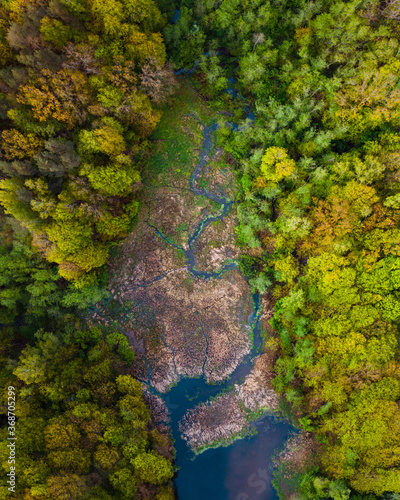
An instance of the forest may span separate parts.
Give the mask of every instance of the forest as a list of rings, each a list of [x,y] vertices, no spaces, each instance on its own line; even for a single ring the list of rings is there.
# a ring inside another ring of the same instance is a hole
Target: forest
[[[271,340],[279,344],[279,354],[273,367],[275,391],[286,399],[295,426],[315,436],[319,456],[296,476],[296,493],[289,500],[393,500],[400,498],[400,132],[400,3],[396,0],[276,0],[2,0],[0,7],[0,394],[0,467],[7,472],[7,399],[10,386],[16,393],[23,470],[17,495],[9,491],[4,473],[1,478],[0,499],[173,499],[174,464],[169,437],[154,426],[141,387],[130,368],[135,354],[126,337],[115,329],[93,327],[85,312],[88,307],[109,295],[107,263],[120,242],[135,230],[135,219],[141,208],[142,179],[153,151],[151,135],[177,91],[180,77],[173,70],[195,68],[190,81],[210,107],[228,110],[239,126],[229,128],[222,119],[217,131],[218,144],[229,156],[240,190],[236,239],[241,251],[239,261],[254,292],[268,295],[274,303]],[[289,499],[278,487],[280,498]]]
[[[105,265],[111,247],[127,234],[139,207],[140,171],[150,147],[147,138],[161,116],[160,105],[174,88],[175,83],[169,66],[161,33],[165,20],[154,2],[17,1],[2,2],[0,8],[0,117],[1,123],[0,202],[2,207],[0,259],[1,393],[1,499],[73,499],[155,498],[162,500],[173,499],[171,480],[174,473],[169,438],[154,426],[139,383],[129,372],[134,353],[125,336],[114,329],[102,330],[91,326],[82,312],[88,304],[106,295],[107,273]],[[10,490],[6,474],[9,470],[7,402],[13,393],[17,400],[15,415],[18,429],[17,488]]]

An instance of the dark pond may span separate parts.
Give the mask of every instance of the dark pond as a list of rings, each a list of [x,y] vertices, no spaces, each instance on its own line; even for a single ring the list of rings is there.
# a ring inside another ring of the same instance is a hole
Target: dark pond
[[[179,500],[273,500],[278,498],[271,485],[271,456],[276,449],[284,444],[290,432],[294,430],[288,423],[279,422],[269,415],[258,421],[254,427],[258,432],[227,447],[207,450],[195,458],[179,434],[179,423],[188,410],[213,397],[223,390],[242,380],[251,372],[253,359],[261,352],[262,342],[258,320],[260,313],[260,298],[256,293],[253,297],[255,310],[248,316],[248,323],[252,328],[254,341],[251,353],[246,356],[227,381],[220,385],[207,385],[204,379],[183,379],[166,394],[159,394],[164,400],[170,412],[172,429],[177,457],[177,465],[180,469],[176,478],[176,485]],[[221,205],[221,212],[217,215],[206,214],[188,238],[188,246],[186,250],[172,243],[154,226],[157,236],[162,238],[169,244],[183,251],[189,272],[198,279],[219,279],[224,272],[237,266],[237,262],[226,262],[217,273],[200,270],[195,258],[196,242],[208,225],[217,220],[223,219],[230,211],[235,201],[230,199],[221,190],[217,193],[198,186],[198,178],[208,162],[207,158],[211,150],[217,124],[207,126],[201,122],[203,129],[203,145],[198,162],[190,178],[189,187],[196,195],[205,197]],[[142,348],[136,343],[137,351],[141,353],[147,368],[151,386],[151,372]],[[145,286],[165,277],[161,275],[150,281],[136,286]],[[155,389],[150,387],[151,392],[156,393]],[[248,110],[248,117],[253,118]],[[130,311],[124,310],[125,315]]]
[[[237,368],[228,381],[218,386],[207,385],[204,379],[183,379],[163,397],[171,413],[171,424],[177,455],[177,466],[181,467],[176,479],[176,485],[179,500],[272,500],[278,498],[272,487],[271,456],[276,448],[282,446],[293,428],[287,423],[277,421],[272,417],[266,417],[255,425],[258,432],[254,435],[238,441],[230,446],[207,450],[195,458],[181,438],[178,427],[180,421],[188,410],[216,395],[222,390],[240,381],[250,372],[254,358],[260,350],[262,343],[258,321],[260,311],[259,296],[254,294],[254,312],[247,318],[253,330],[254,340],[252,351]],[[234,202],[221,191],[217,194],[207,189],[198,187],[197,181],[207,162],[217,124],[207,126],[201,122],[203,129],[203,145],[198,162],[190,178],[190,189],[196,194],[212,200],[220,204],[222,209],[218,216],[207,216],[202,220],[189,237],[187,250],[182,250],[186,257],[189,271],[195,276],[202,279],[218,279],[224,271],[236,267],[236,263],[227,263],[217,272],[205,272],[198,269],[195,259],[195,248],[197,239],[211,222],[224,218],[230,211]],[[171,244],[165,236],[155,228],[158,235]],[[249,108],[246,113],[251,120],[253,116]],[[191,116],[200,121],[196,116]],[[234,124],[228,123],[234,128]]]
[[[221,390],[220,386],[209,386],[202,380],[184,379],[176,387],[172,388],[164,398],[171,414],[172,428],[177,456],[177,465],[181,468],[175,481],[179,500],[274,500],[278,498],[271,484],[272,477],[271,466],[271,456],[276,448],[281,447],[293,429],[287,422],[279,422],[273,417],[268,416],[254,424],[258,434],[237,441],[228,447],[207,450],[193,459],[193,455],[189,450],[185,442],[181,439],[177,424],[189,408],[215,395]]]
[[[278,498],[272,486],[271,457],[276,448],[282,446],[293,429],[288,423],[280,422],[269,415],[255,424],[256,434],[235,442],[231,446],[207,450],[195,458],[180,435],[178,427],[181,419],[189,409],[217,394],[223,389],[243,379],[251,371],[252,361],[259,351],[262,343],[258,321],[260,311],[259,296],[254,294],[254,311],[249,318],[249,324],[253,326],[254,340],[252,352],[244,360],[225,384],[217,386],[207,385],[204,379],[183,379],[163,397],[170,411],[171,417],[171,424],[177,456],[177,464],[180,468],[176,480],[178,500],[273,500]],[[217,194],[197,186],[197,179],[207,163],[207,156],[212,148],[213,136],[218,124],[207,126],[201,122],[203,129],[203,146],[199,160],[190,178],[190,188],[195,194],[206,197],[221,204],[222,210],[218,216],[205,218],[189,238],[189,248],[185,253],[190,272],[200,278],[207,279],[217,278],[223,271],[235,266],[235,263],[226,264],[218,273],[210,273],[199,271],[196,265],[194,252],[196,241],[207,225],[226,216],[231,209],[234,202],[221,192]],[[254,115],[248,106],[246,112],[248,118],[254,121]],[[237,125],[228,122],[232,128],[236,129]]]
[[[180,436],[179,423],[188,410],[216,395],[223,390],[244,379],[250,372],[254,358],[260,351],[262,342],[258,322],[260,311],[258,295],[254,295],[254,311],[248,319],[254,333],[254,344],[251,352],[237,368],[230,378],[222,385],[207,385],[204,379],[183,379],[166,394],[161,394],[170,412],[172,429],[177,457],[177,465],[180,469],[175,480],[179,500],[274,500],[278,498],[272,487],[271,456],[275,450],[283,445],[293,428],[286,422],[278,422],[274,417],[266,416],[254,425],[257,433],[244,439],[239,440],[230,446],[207,450],[195,458]],[[188,248],[185,250],[173,244],[153,225],[157,235],[165,239],[167,243],[183,251],[187,261],[188,271],[194,276],[201,279],[219,279],[224,272],[237,266],[237,262],[226,262],[218,272],[206,272],[199,269],[195,257],[196,242],[208,225],[217,220],[223,219],[230,211],[235,202],[221,191],[217,193],[198,186],[197,180],[208,162],[207,158],[212,148],[213,136],[217,128],[217,123],[207,127],[197,116],[191,115],[203,125],[203,145],[198,162],[190,178],[189,187],[196,194],[207,198],[221,205],[221,212],[217,215],[206,215],[188,238]],[[151,386],[151,372],[146,360],[143,349],[134,340],[138,353],[141,353],[147,368]],[[246,105],[246,116],[250,121],[254,121],[254,114]],[[165,276],[159,276],[139,286],[145,286]],[[195,67],[190,70],[181,70],[175,73],[191,73]],[[238,130],[237,124],[226,122],[233,129]],[[151,392],[155,393],[154,389],[150,388]]]

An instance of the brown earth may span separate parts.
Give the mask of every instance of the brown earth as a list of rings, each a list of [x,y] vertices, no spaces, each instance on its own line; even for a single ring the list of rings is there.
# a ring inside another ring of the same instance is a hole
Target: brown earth
[[[110,262],[110,291],[115,294],[114,308],[124,312],[110,317],[109,305],[97,308],[103,315],[102,321],[111,325],[114,320],[131,341],[136,351],[135,373],[140,380],[148,381],[148,368],[151,373],[151,383],[157,390],[164,392],[182,377],[199,377],[203,375],[209,383],[221,382],[231,374],[251,348],[248,319],[253,307],[250,290],[244,278],[238,270],[225,271],[218,279],[207,279],[195,278],[188,270],[184,253],[179,248],[187,249],[189,236],[200,221],[210,214],[218,213],[221,208],[203,196],[196,196],[186,187],[177,180],[171,179],[171,186],[157,186],[157,182],[144,192],[144,204],[134,231],[124,240],[117,254]],[[215,225],[211,224],[204,231],[196,244],[196,266],[200,271],[219,270],[227,259],[238,257],[234,239],[234,227],[236,223],[236,216],[233,212]],[[226,172],[221,178],[233,180],[232,174]],[[156,228],[166,237],[168,242],[157,232]],[[143,353],[146,359],[147,367],[143,359]]]

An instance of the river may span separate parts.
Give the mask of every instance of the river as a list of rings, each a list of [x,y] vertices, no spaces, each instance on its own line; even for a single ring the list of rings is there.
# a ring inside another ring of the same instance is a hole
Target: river
[[[271,457],[275,449],[282,446],[293,429],[288,422],[279,421],[267,411],[253,422],[251,429],[255,432],[224,447],[210,448],[195,456],[182,437],[180,424],[190,411],[226,390],[234,391],[252,371],[255,359],[263,352],[259,320],[262,312],[260,297],[256,294],[251,297],[248,286],[240,273],[235,259],[227,258],[217,270],[204,269],[204,261],[199,262],[198,244],[212,225],[228,218],[236,202],[217,184],[213,189],[200,185],[199,180],[209,164],[217,123],[206,124],[194,113],[186,113],[182,118],[195,120],[201,126],[202,134],[200,153],[189,177],[177,192],[191,192],[193,205],[198,198],[217,207],[213,213],[204,209],[203,214],[188,231],[185,245],[171,239],[160,225],[160,219],[168,210],[167,199],[180,197],[160,187],[159,195],[150,196],[154,212],[152,217],[142,216],[126,247],[126,253],[120,266],[115,266],[116,285],[111,286],[112,296],[100,307],[93,308],[94,316],[117,327],[128,336],[134,346],[139,367],[136,375],[148,388],[151,393],[162,398],[170,414],[170,423],[176,451],[176,464],[179,468],[175,481],[179,500],[275,500],[277,496],[271,485]],[[219,288],[230,297],[231,304],[207,305],[207,298]],[[195,291],[182,293],[184,288],[183,273],[195,283]],[[229,342],[238,342],[231,345],[228,359],[220,361],[219,350],[229,348]],[[255,118],[249,107],[245,107],[247,117],[251,122]],[[239,297],[233,308],[231,299],[235,296]],[[237,130],[237,124],[226,122],[233,129]],[[173,255],[182,255],[180,264]],[[217,368],[213,366],[215,360],[221,362]]]
[[[223,390],[242,379],[249,373],[252,367],[252,361],[260,350],[262,343],[258,318],[260,313],[260,297],[254,294],[254,311],[248,318],[254,334],[253,346],[250,354],[246,356],[228,380],[223,385],[208,385],[204,379],[184,379],[162,396],[171,415],[171,426],[177,457],[176,465],[180,468],[175,481],[179,500],[274,500],[278,498],[272,486],[271,456],[276,448],[282,446],[293,428],[289,423],[281,421],[272,416],[265,416],[254,424],[255,434],[239,440],[229,446],[209,449],[198,455],[194,456],[181,436],[179,429],[180,422],[189,409],[214,397]],[[212,147],[214,133],[218,125],[207,126],[199,120],[203,128],[203,145],[198,162],[190,178],[190,189],[197,195],[211,199],[221,205],[221,213],[213,217],[208,216],[204,218],[189,237],[189,248],[184,251],[189,271],[201,279],[216,279],[225,270],[235,267],[236,263],[228,263],[217,272],[204,272],[198,269],[195,257],[195,248],[197,240],[208,225],[219,219],[223,219],[230,212],[233,202],[221,190],[217,193],[197,187],[197,181],[207,163],[208,155]],[[158,235],[165,238],[159,230]]]

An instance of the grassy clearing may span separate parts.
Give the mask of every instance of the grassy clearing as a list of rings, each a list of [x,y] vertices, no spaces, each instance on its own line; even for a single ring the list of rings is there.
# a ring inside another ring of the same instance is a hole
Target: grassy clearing
[[[196,116],[207,125],[214,123],[218,120],[218,114],[207,105],[196,93],[188,81],[184,80],[181,84],[181,88],[171,105],[166,109],[156,129],[150,139],[153,143],[153,153],[148,162],[143,176],[145,188],[143,194],[143,201],[147,208],[146,216],[150,222],[156,226],[169,241],[179,246],[184,246],[188,240],[188,235],[192,233],[197,224],[208,214],[216,215],[221,211],[221,205],[202,196],[194,195],[189,188],[190,177],[199,159],[203,141],[203,128],[199,121],[191,116],[186,116],[190,113]],[[214,163],[219,163],[219,158],[210,161],[210,169],[214,171]],[[224,176],[218,175],[218,182],[224,182]],[[210,182],[206,180],[207,187],[213,187]],[[215,171],[220,170],[219,164]]]
[[[147,185],[156,185],[167,186],[172,184],[176,185],[188,179],[198,159],[202,144],[203,136],[203,128],[199,122],[188,114],[192,113],[208,126],[218,120],[218,115],[198,96],[188,82],[182,81],[180,90],[174,100],[165,111],[156,129],[150,138],[154,145],[154,152],[146,168]]]

